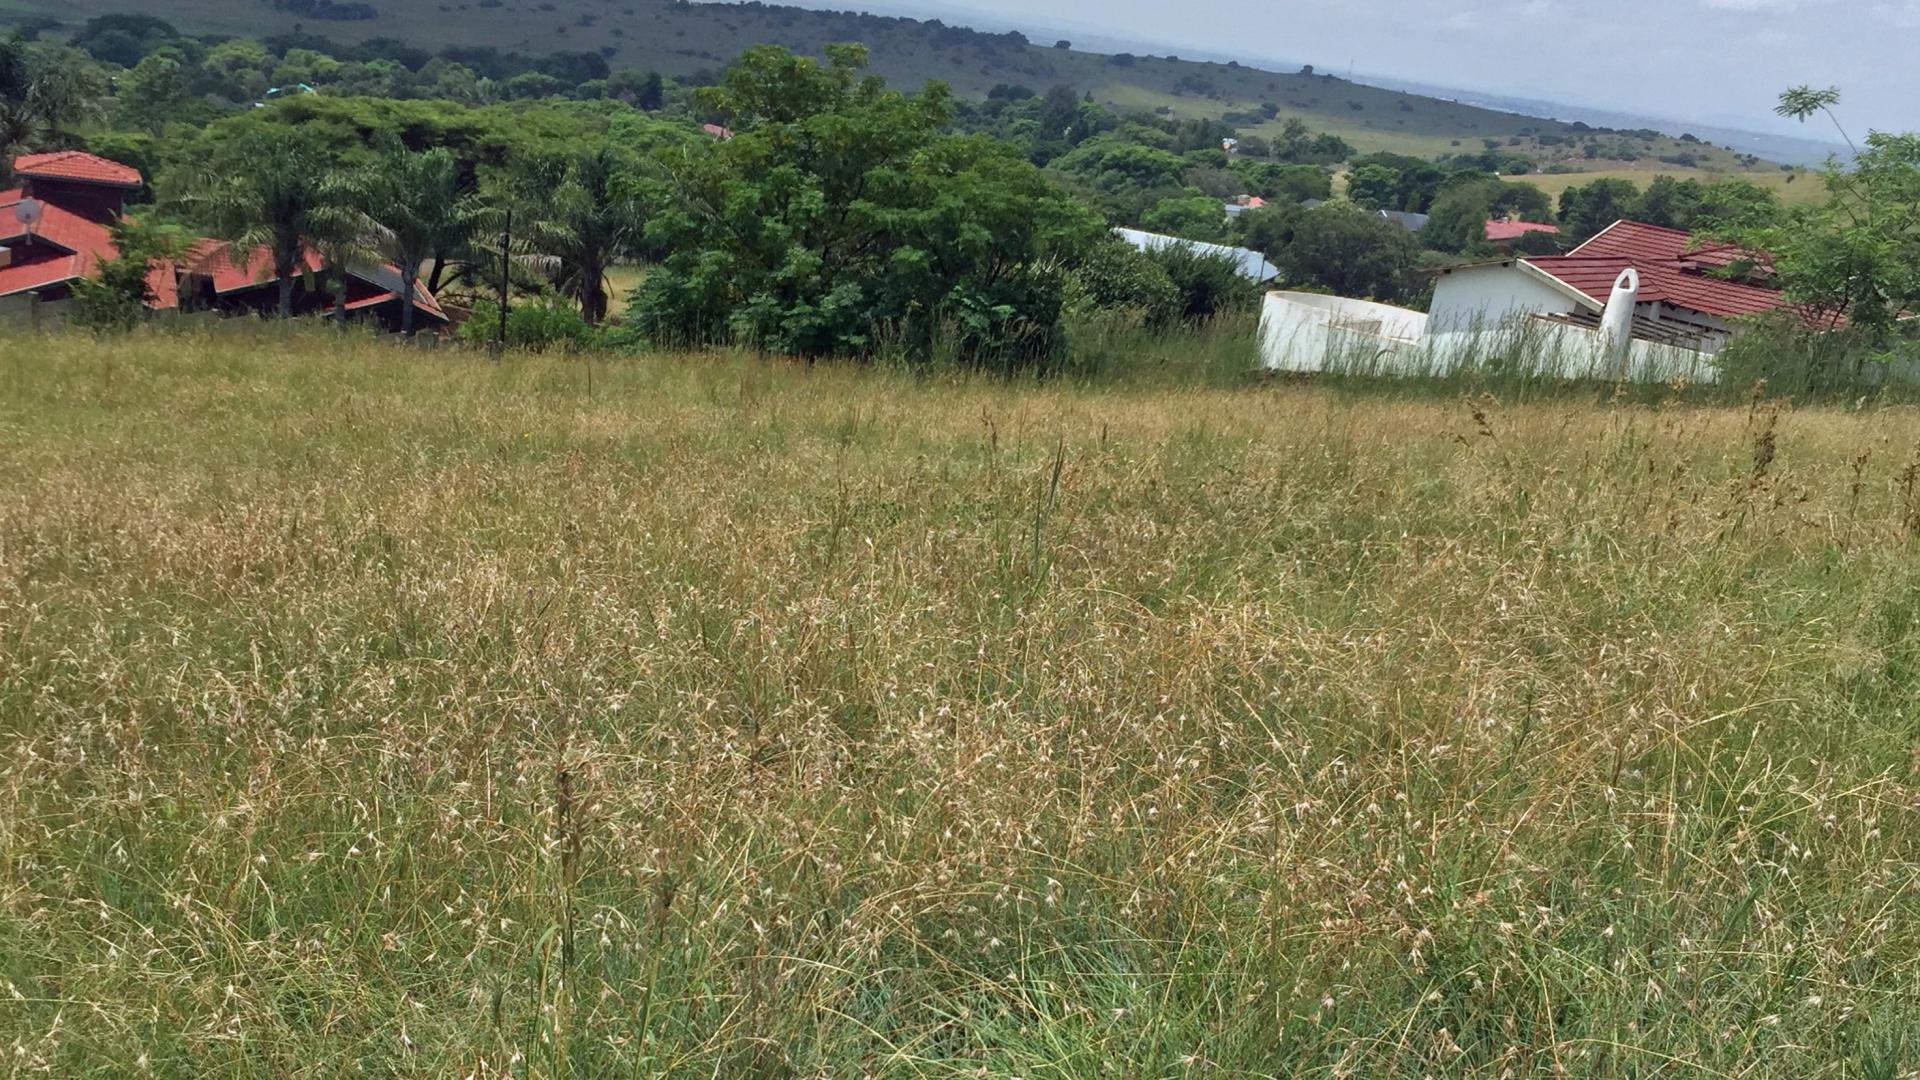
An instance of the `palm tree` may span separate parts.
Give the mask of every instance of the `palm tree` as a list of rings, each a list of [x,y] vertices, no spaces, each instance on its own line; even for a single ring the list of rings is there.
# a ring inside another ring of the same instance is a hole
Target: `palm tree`
[[[402,334],[412,336],[418,285],[424,264],[433,259],[436,283],[450,258],[466,251],[486,212],[479,200],[463,189],[458,159],[444,147],[414,153],[395,143],[386,148],[376,164],[356,177],[353,186],[365,209],[374,246],[398,267],[402,280]]]
[[[30,83],[27,95],[28,111],[45,127],[47,135],[55,141],[63,141],[73,124],[100,119],[106,115],[107,81],[97,65],[84,53],[76,49],[42,46],[29,54]]]
[[[16,37],[0,39],[0,181],[10,177],[12,159],[48,142],[62,143],[71,124],[101,116],[106,86],[97,66],[78,50],[41,45],[30,46]]]
[[[330,161],[306,142],[283,136],[249,139],[223,154],[195,179],[180,201],[215,235],[229,242],[242,264],[253,248],[265,247],[279,288],[278,313],[281,318],[291,317],[294,280],[304,267],[306,252],[348,244],[365,235],[365,220],[350,207],[349,190]]]
[[[596,325],[605,319],[609,305],[608,271],[638,246],[643,216],[619,156],[611,148],[603,147],[575,158],[567,167],[561,182],[554,188],[543,216],[529,227],[529,244],[560,292],[577,302],[587,323]]]

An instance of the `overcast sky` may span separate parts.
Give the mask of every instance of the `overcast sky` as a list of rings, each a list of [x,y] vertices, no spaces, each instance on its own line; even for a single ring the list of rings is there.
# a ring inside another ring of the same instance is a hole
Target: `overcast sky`
[[[1839,85],[1846,94],[1841,118],[1855,128],[1920,129],[1920,0],[1460,0],[1439,4],[1426,0],[873,0],[874,9],[933,17],[974,10],[1010,27],[1059,27],[1161,45],[1158,54],[1203,48],[1254,58],[1314,63],[1327,72],[1355,71],[1449,86],[1523,94],[1571,103],[1787,134],[1798,127],[1770,116],[1778,91],[1795,84]],[[856,8],[861,0],[804,0],[810,6]]]

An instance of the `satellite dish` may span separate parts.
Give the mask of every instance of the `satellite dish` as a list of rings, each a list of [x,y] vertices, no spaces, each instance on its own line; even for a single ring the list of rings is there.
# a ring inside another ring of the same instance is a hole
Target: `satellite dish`
[[[17,203],[14,207],[15,218],[24,228],[28,236],[32,236],[36,225],[40,222],[43,216],[44,205],[40,201],[30,198],[26,198]]]

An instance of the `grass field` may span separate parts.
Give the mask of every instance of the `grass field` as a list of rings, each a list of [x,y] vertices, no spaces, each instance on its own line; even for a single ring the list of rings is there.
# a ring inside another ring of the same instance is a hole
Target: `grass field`
[[[1656,176],[1665,175],[1708,182],[1723,177],[1728,177],[1756,184],[1774,191],[1784,203],[1791,205],[1817,202],[1825,196],[1826,188],[1818,171],[1798,170],[1790,173],[1774,168],[1718,172],[1684,169],[1666,166],[1621,169],[1602,169],[1591,172],[1556,174],[1538,174],[1512,178],[1540,188],[1556,199],[1569,187],[1587,184],[1602,178],[1625,179],[1644,189]]]
[[[1506,402],[1303,385],[1015,385],[709,357],[598,361],[399,352],[367,341],[261,337],[0,340],[0,1042],[9,1076],[950,1077],[1908,1077],[1920,1057],[1920,485],[1920,412],[1614,402],[1601,390]]]

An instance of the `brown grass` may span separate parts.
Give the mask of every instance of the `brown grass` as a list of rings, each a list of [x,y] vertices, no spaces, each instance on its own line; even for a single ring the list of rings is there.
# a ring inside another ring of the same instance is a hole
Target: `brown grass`
[[[1920,673],[1912,412],[1403,398],[1306,385],[1199,389],[1009,385],[696,356],[598,363],[589,397],[581,360],[400,353],[369,343],[270,337],[0,340],[0,1044],[14,1075],[823,1076],[1905,1076],[1917,1012],[1915,682]]]

